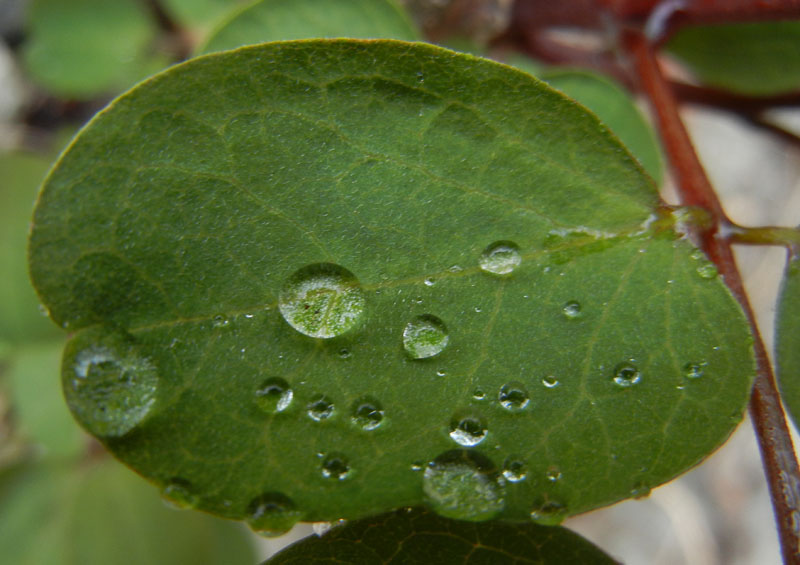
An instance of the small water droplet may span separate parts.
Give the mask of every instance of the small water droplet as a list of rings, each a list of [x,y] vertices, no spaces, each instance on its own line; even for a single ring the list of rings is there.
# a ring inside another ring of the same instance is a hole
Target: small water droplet
[[[495,517],[502,512],[505,506],[504,482],[496,472],[493,463],[487,458],[477,453],[460,450],[455,450],[444,453],[431,462],[425,470],[423,481],[423,489],[429,504],[434,511],[443,516],[459,520],[482,521]]]
[[[569,319],[574,319],[579,318],[582,314],[581,309],[581,305],[576,301],[569,301],[562,306],[562,312],[565,317]]]
[[[271,377],[262,382],[261,386],[256,391],[256,403],[264,412],[271,413],[282,412],[288,408],[292,401],[293,397],[293,392],[289,385],[284,379],[277,377]]]
[[[488,433],[488,428],[485,423],[480,418],[472,416],[464,416],[466,417],[454,418],[451,422],[449,436],[457,443],[465,447],[471,447],[479,444],[485,439]]]
[[[420,461],[416,461],[411,464],[411,467],[410,467],[412,471],[417,472],[421,471],[423,468],[423,463]]]
[[[481,400],[485,399],[485,391],[481,388],[477,388],[473,391],[473,395],[472,395],[475,400]]]
[[[526,464],[522,459],[515,457],[508,457],[504,464],[502,473],[506,480],[513,483],[520,482],[526,479],[528,474],[528,468]]]
[[[459,273],[463,271],[462,267],[456,264],[454,264],[447,269],[451,273]]]
[[[684,367],[684,376],[691,379],[696,379],[702,377],[704,374],[705,368],[708,362],[702,361],[700,362],[693,362],[687,363]]]
[[[630,492],[630,496],[634,498],[639,499],[649,496],[651,492],[651,488],[644,483],[636,483]]]
[[[247,514],[247,523],[255,533],[265,537],[274,537],[282,535],[290,530],[302,517],[302,513],[296,509],[294,502],[284,494],[270,491],[252,500],[248,507]]]
[[[624,362],[617,365],[614,370],[613,379],[616,384],[623,387],[629,387],[640,382],[641,378],[641,375],[637,367],[632,362]]]
[[[542,384],[547,388],[555,388],[560,384],[558,379],[554,375],[549,375],[542,378]]]
[[[555,466],[550,466],[546,471],[545,475],[548,481],[555,482],[559,481],[562,477],[562,472]]]
[[[340,335],[354,328],[363,316],[365,305],[364,294],[356,277],[349,271],[338,265],[327,263],[320,263],[307,266],[296,271],[287,281],[279,294],[279,308],[283,317],[294,329],[307,336],[326,339]]]
[[[317,536],[322,536],[331,530],[333,526],[331,522],[325,521],[321,522],[314,522],[312,525],[312,529],[313,533]]]
[[[365,431],[370,431],[376,429],[382,424],[384,417],[384,411],[380,403],[372,398],[366,397],[354,403],[352,411],[352,422]]]
[[[318,393],[307,406],[307,413],[309,417],[316,421],[322,421],[328,419],[333,415],[335,408],[334,403],[326,396]]]
[[[714,279],[718,274],[718,269],[711,261],[707,261],[702,264],[698,266],[696,270],[699,276],[704,279]]]
[[[482,253],[479,260],[480,268],[485,272],[497,275],[504,275],[509,274],[515,270],[521,263],[521,257],[518,246],[514,243],[510,241],[498,241],[488,246]]]
[[[435,279],[431,278],[427,278],[424,280],[424,284],[429,287],[431,287],[435,285],[436,283]]]
[[[188,509],[195,508],[198,502],[198,498],[192,488],[191,483],[181,478],[174,478],[166,484],[162,490],[162,496],[164,500],[170,507],[178,509]]]
[[[351,470],[347,456],[337,453],[331,453],[324,458],[321,464],[321,473],[324,478],[334,480],[345,480],[350,474]]]
[[[212,324],[214,328],[220,328],[228,326],[230,323],[229,319],[225,316],[220,314],[213,317]]]
[[[347,358],[351,357],[352,354],[350,350],[346,348],[341,348],[338,352],[339,357],[343,359],[347,359]]]
[[[476,313],[480,313],[482,312],[482,308],[478,306],[477,305],[474,309],[474,310]]]
[[[439,369],[441,370],[437,370],[436,373],[437,376],[442,377],[446,376],[447,373],[443,370]]]
[[[447,346],[449,339],[449,334],[444,322],[435,316],[427,314],[416,317],[407,324],[403,332],[403,346],[407,353],[414,359],[422,359],[432,357],[440,353]]]
[[[529,402],[529,394],[525,387],[520,382],[512,382],[506,384],[501,387],[498,397],[500,403],[503,408],[512,412],[519,412],[528,406]]]
[[[704,259],[705,257],[704,253],[699,249],[695,249],[690,255],[691,259],[697,260]]]
[[[92,434],[102,437],[121,437],[144,422],[154,409],[160,379],[155,367],[149,359],[142,355],[137,345],[127,335],[99,327],[82,331],[67,344],[62,365],[62,384],[66,401],[75,418]]]
[[[561,503],[554,501],[548,501],[536,505],[531,511],[530,515],[532,520],[537,523],[543,525],[558,525],[565,519],[567,512],[566,507]]]

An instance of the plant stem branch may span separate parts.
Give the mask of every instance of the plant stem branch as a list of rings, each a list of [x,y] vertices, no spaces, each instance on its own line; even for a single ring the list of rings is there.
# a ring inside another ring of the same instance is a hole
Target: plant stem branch
[[[800,229],[796,228],[775,227],[771,226],[752,228],[736,226],[732,226],[728,238],[731,244],[759,245],[771,245],[784,246],[794,248],[800,248]]]
[[[700,245],[715,263],[725,282],[745,312],[752,330],[757,371],[750,401],[750,412],[759,445],[775,513],[784,562],[788,564],[800,564],[800,473],[778,393],[771,365],[733,255],[730,240],[720,235],[719,226],[726,228],[731,226],[694,150],[687,132],[679,116],[677,101],[661,71],[652,48],[644,34],[637,30],[625,30],[622,35],[624,46],[631,55],[644,92],[652,106],[663,143],[675,176],[679,194],[684,204],[703,207],[715,218],[714,227],[697,229],[695,235]]]

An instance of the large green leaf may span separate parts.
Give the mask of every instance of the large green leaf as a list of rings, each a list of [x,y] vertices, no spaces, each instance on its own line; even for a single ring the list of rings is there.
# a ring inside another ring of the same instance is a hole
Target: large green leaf
[[[244,9],[214,33],[205,44],[198,49],[199,53],[215,52],[246,45],[270,41],[328,37],[373,38],[389,38],[413,41],[419,39],[418,33],[405,13],[392,0],[263,0]]]
[[[155,23],[149,17],[143,2],[134,0],[32,0],[28,20],[29,36],[24,47],[24,59],[28,70],[35,80],[53,92],[62,96],[81,98],[89,98],[130,86],[137,80],[163,67],[166,63],[164,56],[156,56],[150,51],[156,30]]]
[[[172,565],[186,563],[233,565],[254,563],[255,557],[247,532],[238,525],[195,513],[180,513],[167,507],[143,481],[115,462],[105,459],[81,464],[54,464],[22,467],[13,472],[7,472],[0,480],[0,549],[4,562],[16,565],[103,565],[112,563],[116,565]]]
[[[800,21],[780,21],[775,22],[741,23],[682,28],[667,44],[667,49],[684,61],[703,83],[751,95],[770,95],[800,88]]]
[[[531,524],[516,525],[500,522],[477,525],[469,522],[450,520],[424,510],[403,509],[383,515],[357,521],[334,528],[322,536],[306,538],[285,549],[267,561],[271,565],[309,564],[322,565],[328,564],[369,565],[389,564],[424,565],[513,564],[571,565],[612,564],[616,562],[585,539],[565,528],[542,526]]]
[[[792,417],[797,428],[800,415],[800,259],[795,255],[788,261],[778,306],[776,339],[777,343],[777,369],[783,401]]]
[[[427,45],[392,41],[316,40],[261,45],[202,57],[168,70],[121,97],[87,126],[51,172],[39,197],[30,244],[32,277],[54,320],[76,332],[65,352],[62,382],[74,415],[124,461],[164,488],[179,484],[203,510],[249,520],[257,530],[284,530],[292,520],[355,518],[425,501],[450,518],[483,519],[495,515],[548,522],[643,492],[691,467],[722,443],[742,416],[754,370],[748,328],[737,305],[706,259],[670,227],[676,218],[662,207],[650,178],[592,114],[525,73],[494,63]]]

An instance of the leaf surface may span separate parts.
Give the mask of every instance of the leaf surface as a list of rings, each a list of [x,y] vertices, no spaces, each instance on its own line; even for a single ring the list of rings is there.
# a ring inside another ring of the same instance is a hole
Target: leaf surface
[[[299,541],[270,558],[264,565],[314,564],[318,565],[347,563],[353,565],[406,564],[426,565],[432,563],[447,565],[490,563],[494,565],[515,564],[612,564],[616,562],[591,543],[566,528],[496,522],[477,525],[469,522],[450,520],[424,510],[405,509],[357,521],[336,527],[320,537],[314,536]]]
[[[213,33],[206,43],[198,49],[198,53],[209,53],[262,42],[312,38],[344,37],[365,39],[374,38],[388,38],[412,41],[419,39],[419,35],[408,17],[397,4],[390,0],[262,0],[242,10]]]
[[[0,550],[5,561],[19,565],[57,565],[114,563],[121,565],[199,563],[232,565],[253,563],[255,558],[247,532],[238,525],[196,513],[179,513],[165,505],[146,483],[112,460],[106,459],[85,464],[48,464],[24,466],[12,472],[7,471],[0,481]]]
[[[745,94],[762,96],[800,89],[800,21],[783,21],[776,22],[738,23],[732,24],[688,27],[681,30],[667,43],[667,49],[686,63],[703,83]]]
[[[38,200],[30,246],[32,279],[55,321],[76,332],[65,353],[62,382],[74,415],[121,459],[162,487],[177,478],[195,493],[200,508],[268,530],[284,530],[292,520],[355,518],[425,501],[447,516],[480,520],[494,515],[548,522],[637,494],[690,468],[723,442],[741,417],[754,371],[744,316],[706,259],[670,227],[675,217],[662,208],[651,180],[594,116],[530,76],[502,65],[427,45],[390,41],[318,40],[261,45],[202,57],[168,70],[118,99],[83,131],[53,169]]]
[[[185,26],[201,32],[211,28],[242,7],[253,1],[251,0],[163,0],[163,4],[170,14]]]
[[[778,304],[776,337],[777,345],[777,372],[783,401],[792,417],[796,427],[798,427],[800,412],[800,261],[795,255],[788,261]]]

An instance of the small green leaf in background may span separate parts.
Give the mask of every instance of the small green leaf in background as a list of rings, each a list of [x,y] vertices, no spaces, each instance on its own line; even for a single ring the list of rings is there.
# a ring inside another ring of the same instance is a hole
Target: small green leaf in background
[[[62,383],[74,413],[119,458],[165,490],[178,485],[199,509],[249,522],[256,530],[278,532],[295,520],[353,519],[425,503],[452,517],[477,521],[491,516],[548,523],[641,493],[694,466],[725,440],[742,417],[754,372],[749,329],[739,307],[704,256],[671,228],[676,216],[662,206],[650,177],[593,114],[529,75],[496,63],[425,44],[383,40],[311,40],[264,44],[200,57],[160,74],[116,100],[82,131],[51,172],[39,197],[30,244],[31,276],[54,321],[75,332],[63,363]]]
[[[570,565],[613,564],[614,560],[588,541],[566,528],[496,522],[477,524],[446,519],[428,511],[417,509],[403,509],[397,511],[349,523],[333,528],[320,537],[314,536],[299,541],[270,558],[265,564],[274,565],[328,564],[375,565],[394,563],[426,565],[463,565],[483,563],[495,565],[514,564]]]
[[[787,407],[796,427],[800,427],[800,369],[800,260],[795,253],[788,261],[780,295],[777,312],[776,346],[777,352],[776,365],[783,403]]]
[[[213,33],[205,45],[199,46],[198,53],[207,53],[231,49],[240,46],[270,41],[315,38],[341,37],[358,38],[387,38],[413,41],[419,39],[419,35],[410,19],[393,0],[263,0],[243,10]]]
[[[780,21],[774,22],[740,23],[682,28],[667,44],[667,50],[686,64],[703,84],[750,95],[763,96],[800,89],[800,21]]]
[[[24,46],[23,58],[29,73],[36,82],[57,95],[71,98],[84,99],[115,92],[128,87],[138,80],[166,66],[166,58],[153,50],[157,27],[147,12],[145,3],[134,0],[32,0],[28,16],[28,37]]]
[[[203,36],[212,28],[231,14],[251,2],[253,0],[161,0],[167,11],[177,22]]]
[[[170,565],[194,563],[236,565],[250,565],[256,560],[248,532],[239,525],[197,513],[179,512],[168,507],[144,481],[113,460],[102,458],[80,463],[53,462],[5,470],[0,481],[0,552],[5,563],[17,565],[107,565]]]
[[[638,160],[654,180],[657,186],[661,185],[663,178],[663,163],[657,139],[653,130],[637,107],[632,97],[621,87],[606,77],[591,72],[563,70],[542,70],[537,77],[584,105],[596,114],[605,125],[611,129]]]

